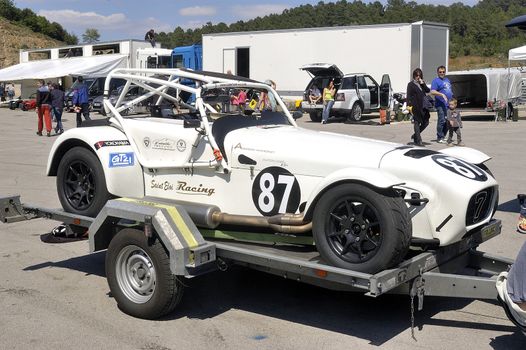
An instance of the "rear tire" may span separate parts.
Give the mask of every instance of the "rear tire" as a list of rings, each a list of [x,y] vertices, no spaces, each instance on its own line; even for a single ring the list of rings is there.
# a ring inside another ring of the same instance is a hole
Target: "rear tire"
[[[106,254],[106,274],[109,287],[120,309],[128,315],[144,319],[156,319],[172,312],[181,301],[184,289],[182,283],[170,270],[170,259],[166,250],[157,237],[149,238],[140,230],[127,228],[120,231],[111,241]]]
[[[321,113],[319,112],[309,112],[309,114],[311,121],[316,122],[320,122],[322,118]]]
[[[313,233],[316,246],[322,258],[334,266],[367,273],[374,273],[397,265],[407,253],[410,243],[412,232],[409,213],[403,199],[392,194],[382,194],[362,185],[356,184],[343,184],[328,190],[320,199],[316,205],[313,217]]]
[[[98,157],[89,150],[83,147],[75,147],[66,152],[59,164],[57,175],[57,190],[59,199],[65,211],[87,216],[94,217],[99,213],[102,208],[111,197],[107,189],[104,171]]]
[[[349,115],[348,120],[354,122],[360,121],[362,116],[362,109],[361,105],[357,102],[355,102],[352,107]]]

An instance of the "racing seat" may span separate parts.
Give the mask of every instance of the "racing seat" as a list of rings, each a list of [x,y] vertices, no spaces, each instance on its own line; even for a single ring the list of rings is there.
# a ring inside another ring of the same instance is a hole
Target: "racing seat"
[[[212,125],[212,134],[224,158],[228,161],[224,147],[224,140],[229,132],[240,129],[249,127],[269,125],[291,125],[285,115],[279,112],[263,111],[261,116],[255,116],[253,115],[249,116],[236,114],[224,116],[215,121]]]

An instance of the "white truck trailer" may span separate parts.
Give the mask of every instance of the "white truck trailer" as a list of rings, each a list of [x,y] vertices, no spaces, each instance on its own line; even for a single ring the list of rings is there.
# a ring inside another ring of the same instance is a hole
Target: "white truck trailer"
[[[306,64],[323,62],[336,64],[344,73],[365,72],[379,81],[383,74],[389,74],[394,92],[405,92],[412,70],[418,67],[422,68],[426,80],[430,82],[436,74],[436,68],[441,65],[447,66],[449,51],[449,29],[448,24],[421,22],[408,23],[293,29],[211,34],[203,35],[203,69],[208,71],[227,72],[261,81],[272,78],[277,84],[277,90],[284,98],[300,98],[311,77],[298,68]]]

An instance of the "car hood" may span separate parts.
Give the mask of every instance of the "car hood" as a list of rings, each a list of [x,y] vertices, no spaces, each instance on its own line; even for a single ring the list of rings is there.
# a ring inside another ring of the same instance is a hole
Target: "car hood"
[[[383,155],[403,145],[393,143],[327,132],[316,131],[290,126],[265,126],[263,127],[251,127],[232,131],[225,137],[224,148],[231,167],[241,167],[252,166],[256,169],[261,169],[271,166],[281,166],[287,168],[294,173],[317,176],[325,176],[339,169],[350,167],[378,168]]]

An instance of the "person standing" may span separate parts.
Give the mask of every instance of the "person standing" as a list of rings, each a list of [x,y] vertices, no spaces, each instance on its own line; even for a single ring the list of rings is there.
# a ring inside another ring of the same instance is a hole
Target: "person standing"
[[[414,124],[414,133],[411,137],[413,140],[415,145],[419,146],[423,146],[421,134],[428,125],[429,123],[429,112],[427,108],[425,108],[424,104],[427,99],[426,94],[430,92],[430,90],[423,79],[423,73],[420,68],[416,68],[412,74],[413,80],[408,83],[407,88],[407,104],[412,107],[412,111]]]
[[[61,119],[63,113],[64,101],[64,91],[61,90],[59,85],[55,83],[52,86],[50,94],[51,94],[51,102],[52,110],[56,119],[56,123],[55,132],[56,134],[60,134],[64,132],[64,131]]]
[[[449,100],[449,108],[447,112],[447,118],[446,116],[448,130],[448,134],[447,145],[449,146],[453,146],[453,140],[452,140],[454,131],[457,135],[457,146],[464,146],[461,134],[462,122],[460,113],[457,109],[457,99],[453,98]]]
[[[77,127],[80,127],[82,122],[81,115],[82,114],[85,120],[91,120],[89,114],[89,107],[88,90],[86,84],[85,84],[82,76],[79,76],[76,83],[74,88],[72,102],[75,107],[76,117],[76,121]]]
[[[442,65],[437,68],[437,77],[432,81],[431,88],[431,94],[435,96],[435,106],[437,113],[437,143],[446,143],[445,136],[447,129],[446,117],[448,108],[448,102],[453,96],[451,87],[451,83],[448,78],[446,78],[446,67]]]
[[[38,119],[38,130],[36,133],[37,135],[42,136],[43,124],[43,118],[45,123],[47,133],[48,138],[51,132],[52,126],[50,112],[50,107],[51,99],[49,90],[44,80],[39,80],[37,84],[36,102]]]
[[[9,101],[13,100],[15,95],[15,88],[13,83],[11,81],[7,86],[7,94]]]
[[[323,89],[323,106],[322,119],[321,124],[327,124],[327,121],[330,115],[330,112],[334,103],[334,97],[336,92],[334,84],[334,79],[330,79],[329,83],[327,87]]]

